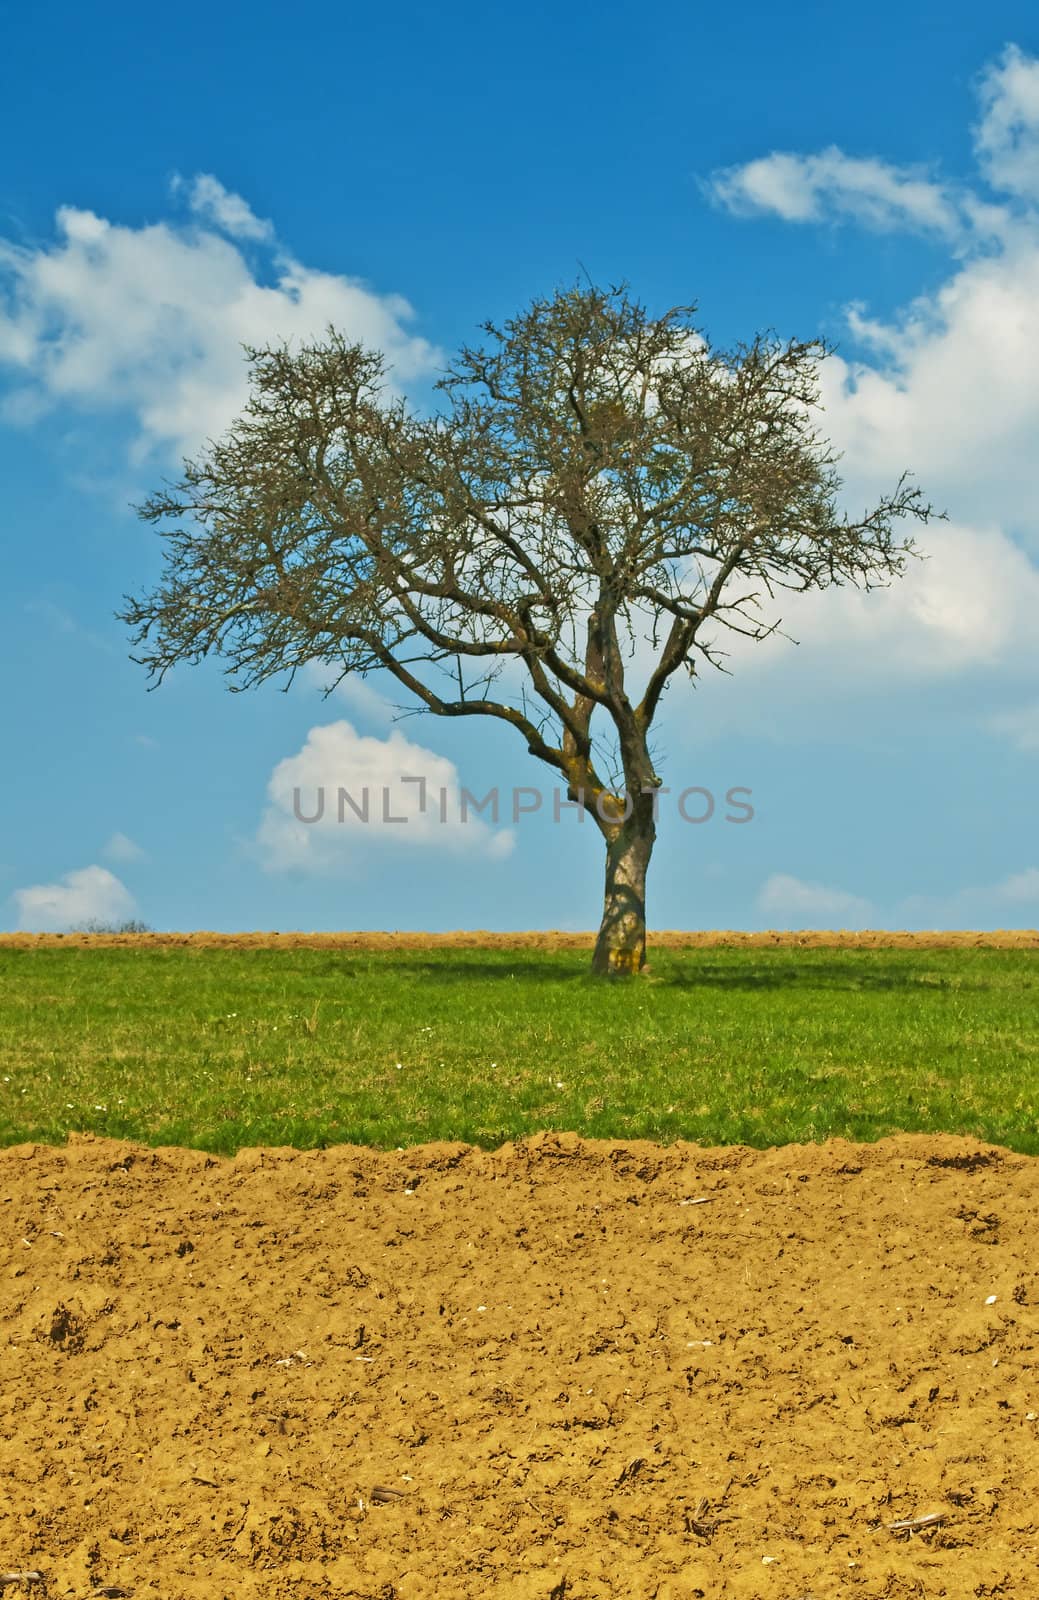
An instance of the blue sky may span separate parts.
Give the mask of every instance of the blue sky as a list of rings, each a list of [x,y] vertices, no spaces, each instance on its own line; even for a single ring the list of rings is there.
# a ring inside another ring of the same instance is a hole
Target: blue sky
[[[0,927],[52,928],[136,916],[157,928],[593,928],[601,911],[602,847],[590,824],[551,817],[553,779],[505,729],[393,715],[400,696],[374,681],[323,700],[320,679],[232,696],[216,664],[177,671],[153,694],[112,612],[159,577],[160,542],[128,509],[234,415],[244,395],[240,343],[319,335],[328,322],[387,351],[402,390],[423,407],[439,366],[488,319],[500,322],[586,271],[598,283],[625,281],[651,312],[695,300],[701,328],[722,346],[764,328],[838,344],[824,381],[825,429],[842,450],[849,506],[861,506],[911,468],[950,520],[923,531],[928,560],[886,594],[829,593],[784,608],[784,627],[799,640],[737,650],[729,676],[671,690],[657,740],[666,785],[647,907],[652,927],[1023,927],[1039,925],[1039,857],[1034,824],[1039,728],[1039,36],[1032,6],[676,7],[387,8],[355,17],[345,8],[186,5],[165,20],[128,7],[0,8],[0,464],[4,553]],[[451,795],[500,788],[499,824],[312,827],[294,821],[289,796],[367,775],[374,791],[421,770]],[[716,797],[709,822],[684,822],[675,797],[695,785]],[[543,810],[512,823],[511,791],[539,785]],[[752,791],[753,821],[725,822],[730,787]]]

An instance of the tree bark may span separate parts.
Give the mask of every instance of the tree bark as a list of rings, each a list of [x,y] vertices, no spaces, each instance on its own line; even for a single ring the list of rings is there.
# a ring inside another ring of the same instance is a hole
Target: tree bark
[[[636,801],[631,817],[620,825],[615,835],[607,840],[606,878],[604,911],[593,956],[592,972],[609,977],[631,977],[645,965],[646,949],[645,887],[648,867],[656,832],[652,808]]]

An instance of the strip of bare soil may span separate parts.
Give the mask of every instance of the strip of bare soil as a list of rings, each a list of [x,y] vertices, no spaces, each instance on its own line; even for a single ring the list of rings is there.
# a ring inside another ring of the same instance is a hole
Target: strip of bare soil
[[[141,947],[186,946],[217,948],[340,948],[366,952],[468,948],[498,949],[585,950],[594,944],[595,932],[532,931],[507,933],[475,930],[439,933],[370,931],[342,932],[204,932],[129,934],[44,934],[18,933],[0,934],[0,947],[21,948],[137,946]],[[737,931],[652,931],[649,937],[650,949],[667,950],[781,947],[871,949],[963,949],[968,948],[1039,949],[1039,930],[1019,930],[910,932],[874,930],[858,931],[741,932]]]

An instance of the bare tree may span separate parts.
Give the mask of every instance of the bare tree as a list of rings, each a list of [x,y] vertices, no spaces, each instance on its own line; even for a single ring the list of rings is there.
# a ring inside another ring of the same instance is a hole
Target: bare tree
[[[411,705],[443,717],[491,717],[511,726],[593,818],[607,847],[605,905],[592,965],[601,974],[630,975],[645,963],[645,888],[660,785],[649,737],[663,694],[674,674],[723,661],[718,642],[727,629],[759,641],[779,625],[764,612],[779,590],[804,591],[847,583],[870,589],[901,573],[913,542],[895,537],[898,519],[935,515],[906,477],[857,522],[837,510],[836,455],[815,429],[822,341],[784,342],[769,333],[727,352],[714,350],[692,325],[690,305],[650,319],[622,288],[563,290],[499,328],[485,323],[488,346],[463,351],[437,384],[448,404],[436,417],[419,417],[388,391],[384,358],[336,334],[304,347],[249,350],[252,398],[228,433],[139,509],[168,542],[161,585],[119,613],[156,682],[176,663],[222,654],[234,689],[248,688],[311,663],[328,664],[336,678],[384,668],[409,692]],[[633,642],[642,639],[654,652],[637,701],[629,695]],[[599,733],[612,738],[617,770],[604,768]]]

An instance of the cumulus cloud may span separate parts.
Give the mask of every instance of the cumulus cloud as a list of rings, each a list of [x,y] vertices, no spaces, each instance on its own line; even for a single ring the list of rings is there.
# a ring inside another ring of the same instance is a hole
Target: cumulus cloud
[[[243,197],[230,191],[211,174],[199,174],[189,181],[176,177],[172,185],[174,193],[181,191],[186,193],[189,207],[196,216],[232,237],[256,240],[273,239],[274,231],[270,221],[258,218]]]
[[[909,560],[905,574],[887,587],[866,592],[850,587],[797,595],[780,595],[759,613],[764,621],[782,617],[782,631],[759,643],[717,630],[714,637],[729,654],[727,666],[757,691],[764,678],[779,693],[788,691],[794,679],[807,695],[874,691],[895,681],[936,682],[973,668],[1034,672],[1039,666],[1039,640],[1033,623],[1039,601],[1039,571],[1026,554],[998,529],[936,523],[919,537],[921,557]],[[735,683],[719,690],[729,697]],[[702,682],[711,684],[711,675],[704,672]]]
[[[664,702],[655,730],[664,750],[672,754],[732,735],[782,743],[807,737],[855,738],[863,727],[886,728],[924,714],[911,697],[940,691],[971,674],[973,682],[987,682],[994,703],[1006,703],[1010,684],[1034,682],[1039,674],[1039,638],[1033,620],[1039,599],[1039,571],[1020,548],[996,529],[974,529],[939,523],[922,531],[921,544],[929,559],[910,562],[906,576],[868,594],[849,587],[797,596],[780,592],[761,612],[762,620],[782,619],[783,630],[758,643],[716,628],[712,641],[726,652],[727,677],[704,665],[698,672],[694,692],[680,675]],[[1000,711],[987,719],[990,732],[1021,741],[1029,732],[1024,711],[1013,727]]]
[[[802,644],[797,652],[778,637],[761,646],[723,641],[755,692],[788,705],[792,686],[814,698],[871,691],[896,677],[922,684],[970,670],[1032,680],[1039,665],[1034,617],[1039,594],[1039,450],[1039,372],[1034,355],[1039,346],[1039,63],[1011,45],[983,74],[979,83],[980,119],[973,131],[978,167],[1005,198],[995,206],[980,191],[831,147],[818,154],[773,153],[715,176],[713,194],[737,213],[768,212],[794,222],[816,222],[836,214],[870,226],[929,230],[948,241],[951,261],[944,283],[887,319],[874,318],[862,303],[847,308],[848,327],[863,355],[854,359],[837,354],[822,363],[821,429],[840,453],[845,507],[857,516],[910,468],[932,502],[953,520],[923,530],[904,525],[930,557],[889,588],[866,596],[853,590],[794,597],[769,612]],[[1008,713],[990,725],[1031,749],[1036,733],[1027,713]]]
[[[777,151],[715,172],[704,186],[710,198],[739,215],[770,214],[788,222],[811,223],[844,218],[883,232],[898,229],[928,233],[965,245],[998,242],[1011,221],[1012,213],[1005,203],[995,205],[965,185],[944,181],[924,168],[903,166],[873,156],[851,155],[834,145],[816,153]],[[980,74],[977,91],[981,115],[972,131],[974,152],[981,174],[1001,196],[1033,204],[1039,200],[1039,61],[1012,44]]]
[[[909,928],[948,929],[1018,926],[1039,909],[1039,868],[1029,867],[990,884],[966,886],[947,896],[909,895],[899,903],[893,925]],[[830,927],[854,930],[878,926],[877,909],[870,901],[841,889],[783,874],[774,874],[767,879],[757,897],[757,910],[777,926],[793,929]]]
[[[995,887],[993,892],[996,899],[1009,904],[1028,904],[1039,906],[1039,869],[1031,867],[1008,877]]]
[[[832,927],[855,929],[867,927],[874,912],[868,901],[841,889],[803,880],[788,874],[773,874],[766,880],[757,897],[757,908],[764,916],[773,917],[790,929]]]
[[[982,116],[974,132],[975,149],[982,169],[994,189],[1033,201],[1039,200],[1039,59],[1025,56],[1016,45],[1009,45],[995,63],[991,63],[982,75],[979,90]]]
[[[118,831],[112,834],[103,848],[103,853],[108,859],[118,863],[126,864],[147,860],[146,852],[124,833]]]
[[[397,706],[403,700],[410,706],[414,703],[408,693],[397,685],[398,699],[391,701],[382,694],[367,677],[363,678],[355,673],[350,673],[339,682],[332,691],[333,697],[366,721],[388,728],[397,714]],[[335,682],[335,671],[322,663],[307,663],[303,677],[324,694]]]
[[[715,176],[713,194],[735,211],[767,211],[791,221],[816,222],[833,215],[851,216],[871,226],[929,228],[958,243],[955,264],[938,291],[919,297],[891,320],[872,319],[862,304],[848,308],[848,329],[868,355],[855,361],[836,356],[825,364],[822,399],[827,433],[844,453],[843,472],[856,495],[890,487],[908,463],[932,495],[950,506],[960,521],[983,525],[996,522],[1011,535],[1039,541],[1039,373],[1033,355],[1039,344],[1039,61],[1010,46],[982,75],[979,88],[981,116],[973,134],[979,168],[1008,201],[994,206],[976,191],[926,178],[871,158],[851,158],[833,147],[819,154],[774,153]]]
[[[131,917],[136,907],[134,898],[118,878],[102,866],[92,865],[68,873],[58,882],[15,890],[12,897],[16,903],[19,929],[30,931],[66,931],[92,921],[117,922]]]
[[[715,173],[708,186],[709,193],[724,206],[738,214],[771,213],[789,222],[816,222],[832,216],[845,216],[880,231],[908,228],[954,238],[964,226],[961,208],[952,192],[922,172],[895,166],[875,158],[852,157],[833,145],[817,155],[776,152]]]
[[[255,839],[260,859],[269,870],[295,869],[319,874],[352,864],[375,849],[427,852],[441,850],[473,858],[500,859],[511,853],[515,839],[511,831],[491,824],[510,814],[511,795],[502,795],[497,818],[489,807],[482,812],[477,807],[487,796],[477,794],[465,803],[466,816],[463,821],[463,787],[454,763],[392,731],[385,740],[358,734],[348,721],[339,721],[311,729],[301,750],[277,765],[268,783],[268,802]]]
[[[843,468],[849,487],[863,494],[891,484],[908,463],[928,490],[964,520],[983,523],[997,521],[1009,532],[1039,542],[1039,372],[1033,355],[1039,344],[1039,227],[1020,226],[1001,253],[968,261],[933,295],[917,300],[903,315],[886,324],[870,320],[856,307],[848,314],[853,333],[873,347],[875,360],[849,361],[837,355],[824,364],[822,397],[827,432],[844,455]]]
[[[938,929],[999,927],[1024,925],[1021,919],[1033,918],[1039,910],[1039,868],[1029,867],[986,885],[968,885],[947,896],[912,895],[903,901],[900,910],[907,926],[924,926]]]
[[[228,192],[215,178],[205,175],[176,187],[186,193],[193,220],[129,227],[69,205],[57,211],[55,239],[29,247],[0,239],[0,369],[6,367],[16,382],[1,411],[7,421],[32,421],[59,405],[129,414],[137,429],[136,453],[191,454],[210,437],[218,437],[240,411],[248,390],[242,346],[321,337],[329,325],[384,352],[399,384],[432,370],[440,357],[432,345],[407,329],[415,314],[408,302],[397,294],[381,295],[358,279],[308,267],[280,248],[243,199]],[[243,240],[263,249],[259,267],[247,259],[238,245]]]
[[[990,717],[987,725],[992,732],[1007,739],[1019,749],[1026,752],[1039,751],[1039,702],[999,712]]]

